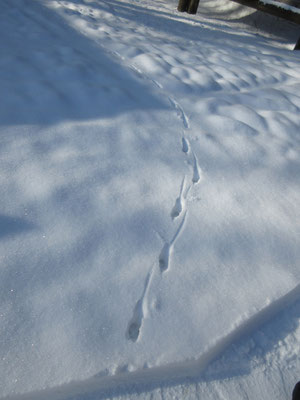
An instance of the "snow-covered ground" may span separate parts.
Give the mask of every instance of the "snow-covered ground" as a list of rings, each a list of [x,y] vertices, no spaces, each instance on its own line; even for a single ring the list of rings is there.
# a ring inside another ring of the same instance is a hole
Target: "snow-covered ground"
[[[0,160],[1,204],[0,225],[0,398],[25,399],[224,399],[289,399],[294,384],[300,377],[300,248],[299,203],[300,53],[291,51],[300,33],[297,26],[225,0],[202,0],[197,16],[177,13],[175,0],[2,0],[0,18]]]

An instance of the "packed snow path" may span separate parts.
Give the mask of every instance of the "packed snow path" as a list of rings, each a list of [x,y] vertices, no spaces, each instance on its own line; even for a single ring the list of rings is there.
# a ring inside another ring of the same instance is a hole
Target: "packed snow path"
[[[268,39],[217,21],[181,16],[174,11],[175,2],[109,0],[105,1],[5,0],[1,3],[0,26],[0,91],[5,94],[0,111],[1,154],[0,305],[1,330],[0,397],[12,395],[42,398],[50,391],[49,397],[77,395],[92,388],[111,387],[136,380],[149,383],[177,377],[196,376],[244,333],[257,327],[265,320],[287,306],[293,311],[295,324],[300,323],[291,304],[300,298],[299,243],[299,158],[300,94],[299,54],[272,46]],[[291,349],[299,334],[295,327],[285,347]]]

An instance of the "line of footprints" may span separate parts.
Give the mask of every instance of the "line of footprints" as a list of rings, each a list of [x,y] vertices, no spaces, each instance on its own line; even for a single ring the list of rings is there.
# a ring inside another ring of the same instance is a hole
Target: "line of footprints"
[[[183,131],[182,142],[182,152],[185,154],[192,169],[192,173],[191,184],[187,185],[186,182],[186,174],[182,179],[179,196],[176,198],[175,203],[171,212],[171,217],[174,221],[179,219],[179,224],[171,240],[168,241],[160,235],[161,238],[164,243],[158,259],[158,263],[160,276],[170,268],[170,258],[176,242],[184,227],[187,215],[186,202],[188,194],[192,186],[200,181],[200,170],[197,158],[192,150],[189,142],[186,138]],[[144,318],[147,313],[147,296],[153,275],[157,267],[157,263],[154,263],[147,275],[145,281],[142,295],[137,302],[134,309],[132,318],[129,322],[126,333],[126,338],[135,343],[139,338],[142,325]],[[171,104],[176,111],[183,124],[185,130],[189,129],[189,122],[183,110],[175,100],[169,99]]]
[[[170,263],[170,256],[173,249],[176,241],[180,234],[184,226],[186,218],[187,213],[186,206],[185,208],[187,196],[192,186],[200,181],[200,175],[198,161],[194,153],[191,151],[192,157],[192,163],[193,169],[192,184],[185,188],[186,175],[183,179],[180,188],[180,193],[176,200],[173,208],[171,214],[172,219],[174,220],[182,215],[182,217],[178,227],[173,237],[169,242],[164,240],[165,243],[159,256],[159,268],[162,273],[168,270]],[[182,151],[188,155],[190,151],[189,143],[183,135],[182,140]]]

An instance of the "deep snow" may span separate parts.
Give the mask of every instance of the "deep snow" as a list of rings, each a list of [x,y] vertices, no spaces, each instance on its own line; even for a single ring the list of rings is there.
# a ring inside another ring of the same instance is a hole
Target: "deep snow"
[[[92,398],[120,396],[124,398],[225,398],[274,399],[288,397],[299,371],[299,251],[299,158],[300,94],[299,53],[290,51],[297,38],[297,27],[230,2],[203,1],[196,17],[176,13],[176,1],[2,0],[0,19],[0,86],[2,97],[0,112],[1,154],[0,302],[1,331],[0,396],[15,395],[17,399]]]

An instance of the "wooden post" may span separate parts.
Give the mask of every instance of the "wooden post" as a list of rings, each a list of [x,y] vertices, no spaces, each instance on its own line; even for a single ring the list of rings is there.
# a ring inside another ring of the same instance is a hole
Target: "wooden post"
[[[300,38],[299,38],[294,48],[294,50],[300,50]]]
[[[188,10],[190,2],[190,0],[179,0],[179,1],[178,5],[177,10],[181,12],[186,12]]]
[[[196,14],[197,12],[198,7],[199,3],[200,0],[191,0],[189,4],[187,12],[190,14]]]

